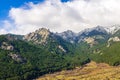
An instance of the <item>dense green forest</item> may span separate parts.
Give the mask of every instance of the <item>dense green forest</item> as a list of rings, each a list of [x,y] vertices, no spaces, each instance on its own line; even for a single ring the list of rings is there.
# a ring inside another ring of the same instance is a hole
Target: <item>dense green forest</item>
[[[73,53],[70,53],[69,50],[71,50],[72,48],[67,51],[69,52],[64,54],[62,54],[60,51],[56,52],[57,51],[56,48],[52,48],[55,49],[52,53],[48,50],[50,49],[45,47],[45,48],[38,45],[31,44],[21,40],[14,40],[10,41],[4,36],[0,36],[0,46],[4,41],[14,46],[14,50],[12,51],[0,49],[0,64],[1,62],[0,69],[0,79],[7,80],[30,80],[47,73],[51,73],[57,71],[69,69],[75,68],[73,67],[84,64],[90,61],[89,60],[89,59],[83,55],[82,56],[84,57],[80,57],[76,55],[73,55]],[[24,62],[16,61],[11,58],[12,57],[8,55],[11,53],[14,54],[18,54],[20,55],[25,59]],[[51,47],[50,43],[47,47],[49,46]],[[56,43],[53,44],[56,45],[58,44]],[[65,45],[68,43],[64,44]],[[56,46],[52,46],[54,47]],[[68,47],[70,48],[70,46]],[[82,58],[84,59],[81,59]]]
[[[104,62],[109,64],[113,66],[116,66],[120,64],[120,52],[119,48],[120,46],[120,42],[109,42],[111,43],[110,47],[106,47],[108,37],[105,41],[105,39],[99,40],[98,38],[98,44],[93,45],[95,46],[90,47],[90,45],[85,42],[76,43],[72,44],[66,41],[59,37],[53,38],[48,38],[47,40],[47,44],[43,45],[44,44],[38,45],[40,44],[34,44],[34,42],[30,41],[26,41],[21,39],[21,37],[19,37],[19,39],[14,38],[17,36],[14,36],[10,38],[6,37],[6,35],[1,35],[0,38],[0,76],[0,80],[31,80],[43,75],[47,73],[52,73],[57,71],[73,69],[78,66],[82,66],[87,63],[88,63],[92,60],[98,62]],[[1,47],[6,45],[12,46],[15,48],[13,49],[7,50]],[[59,44],[60,46],[61,44],[66,51],[61,51],[63,50],[58,48]]]

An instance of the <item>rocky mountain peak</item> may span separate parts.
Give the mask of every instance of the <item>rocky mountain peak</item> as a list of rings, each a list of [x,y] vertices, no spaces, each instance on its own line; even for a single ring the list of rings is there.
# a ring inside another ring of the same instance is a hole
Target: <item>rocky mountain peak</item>
[[[82,31],[78,33],[76,33],[70,30],[65,31],[61,33],[53,33],[48,30],[50,29],[42,28],[41,28],[37,30],[36,31],[24,36],[24,39],[28,41],[33,41],[33,42],[41,44],[42,43],[47,43],[47,40],[51,37],[55,39],[55,35],[61,37],[62,39],[71,43],[76,43],[76,42],[80,43],[82,40],[83,42],[86,37],[93,37],[105,39],[105,36],[109,35],[109,32],[111,34],[116,32],[116,31],[120,30],[120,26],[110,26],[112,27],[108,26],[110,27],[98,26],[100,25],[97,26],[93,28],[89,28]]]
[[[57,35],[61,37],[65,40],[71,42],[69,43],[74,43],[76,40],[77,33],[72,32],[74,31],[68,30],[66,31],[65,31],[61,33],[57,33]]]
[[[58,35],[63,36],[73,37],[76,36],[76,35],[77,34],[70,30],[66,30],[68,31],[65,31],[61,33],[57,33]]]
[[[82,34],[89,35],[89,33],[92,33],[90,32],[95,33],[107,33],[107,31],[103,28],[105,27],[100,26],[96,26],[98,27],[90,28],[86,29],[80,32],[79,34]]]
[[[108,33],[113,34],[117,32],[119,29],[120,31],[120,25],[112,25],[114,26],[109,26],[104,28]]]
[[[41,43],[46,43],[47,38],[48,38],[51,33],[48,29],[44,28],[40,28],[40,29],[35,31],[35,32],[30,33],[24,36],[24,40],[31,41],[33,41],[34,43],[43,44]]]
[[[49,29],[44,28],[40,28],[40,29],[35,31],[35,33],[37,33],[41,35],[46,35],[50,34],[50,33]]]
[[[66,30],[68,31],[64,31],[64,33],[74,34],[75,33],[71,30]]]

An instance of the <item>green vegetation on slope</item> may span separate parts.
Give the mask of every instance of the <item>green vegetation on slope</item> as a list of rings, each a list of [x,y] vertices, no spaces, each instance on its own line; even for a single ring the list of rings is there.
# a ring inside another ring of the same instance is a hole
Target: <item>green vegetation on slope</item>
[[[2,45],[2,42],[6,42],[14,46],[14,50],[13,51],[0,49],[0,79],[7,80],[31,80],[37,77],[47,73],[51,73],[57,71],[63,70],[70,69],[74,68],[76,66],[81,65],[90,61],[86,58],[82,59],[76,55],[69,53],[70,48],[69,50],[68,48],[68,53],[61,54],[63,53],[59,52],[52,52],[52,53],[48,50],[50,49],[51,45],[50,43],[46,46],[50,47],[48,48],[32,44],[24,41],[18,40],[9,40],[4,36],[0,36],[0,45]],[[19,54],[23,58],[26,60],[23,62],[16,61],[10,56],[10,53],[15,54]],[[58,44],[56,43],[55,42],[53,47],[54,47]],[[57,51],[57,50],[53,48],[53,51]],[[65,43],[63,44],[67,46],[67,43]]]
[[[2,35],[0,37],[0,47],[2,46],[4,41],[5,42],[8,44],[12,45],[14,48],[14,50],[7,50],[0,48],[0,74],[0,79],[3,80],[31,80],[35,78],[48,73],[52,73],[56,71],[66,70],[75,68],[75,67],[83,65],[90,62],[92,60],[100,63],[101,62],[105,62],[111,65],[116,66],[120,64],[120,49],[119,51],[120,46],[120,42],[111,42],[111,44],[109,47],[105,47],[107,46],[107,41],[109,37],[102,39],[98,38],[101,36],[97,36],[97,39],[96,39],[98,43],[93,45],[92,47],[88,44],[86,42],[82,42],[73,44],[70,43],[65,41],[59,37],[51,37],[47,39],[47,44],[43,45],[35,44],[32,43],[32,41],[25,41],[17,39],[17,40],[5,38],[7,37]],[[67,51],[65,52],[57,46],[61,46]]]

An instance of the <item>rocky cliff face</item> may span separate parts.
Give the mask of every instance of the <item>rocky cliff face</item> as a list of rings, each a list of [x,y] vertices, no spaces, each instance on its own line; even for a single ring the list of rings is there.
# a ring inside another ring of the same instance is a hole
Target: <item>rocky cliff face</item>
[[[27,60],[23,58],[20,54],[16,54],[10,53],[9,55],[13,60],[21,63],[25,63],[26,61]]]
[[[38,30],[37,30],[34,32],[28,34],[24,36],[24,40],[31,41],[35,43],[40,44],[47,43],[47,39],[51,33],[48,29],[42,28]]]
[[[96,42],[95,39],[91,37],[87,37],[89,38],[85,38],[84,41],[85,42],[90,45],[91,48],[94,44],[97,44],[97,40]]]
[[[55,52],[53,51],[65,53],[67,52],[64,48],[64,46],[59,43],[64,41],[63,40],[61,41],[60,42],[61,38],[59,36],[51,32],[47,29],[43,28],[38,29],[40,30],[36,30],[36,31],[31,33],[24,36],[24,40],[33,42],[35,44],[42,45],[42,48],[44,46],[46,48],[51,52]]]
[[[10,51],[14,50],[14,47],[10,44],[6,43],[8,42],[3,42],[1,46],[1,49],[7,50],[11,50]]]
[[[76,41],[76,39],[77,33],[72,32],[74,31],[68,30],[66,31],[65,31],[61,33],[57,33],[57,35],[61,37],[65,40],[70,42],[71,43],[75,43]]]
[[[116,36],[114,37],[109,38],[108,42],[107,47],[110,47],[111,43],[114,42],[120,42],[120,38]]]

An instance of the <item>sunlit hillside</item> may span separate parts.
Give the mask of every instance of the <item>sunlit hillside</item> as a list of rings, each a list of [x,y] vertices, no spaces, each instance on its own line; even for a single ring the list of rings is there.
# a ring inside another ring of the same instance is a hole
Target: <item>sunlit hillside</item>
[[[48,74],[44,76],[43,76],[36,80],[120,80],[120,66],[115,67],[109,66],[110,65],[104,63],[100,63],[98,64],[92,61],[92,63],[91,61],[88,65],[87,63],[84,67],[77,67],[76,69],[65,71],[57,72],[53,74]]]

